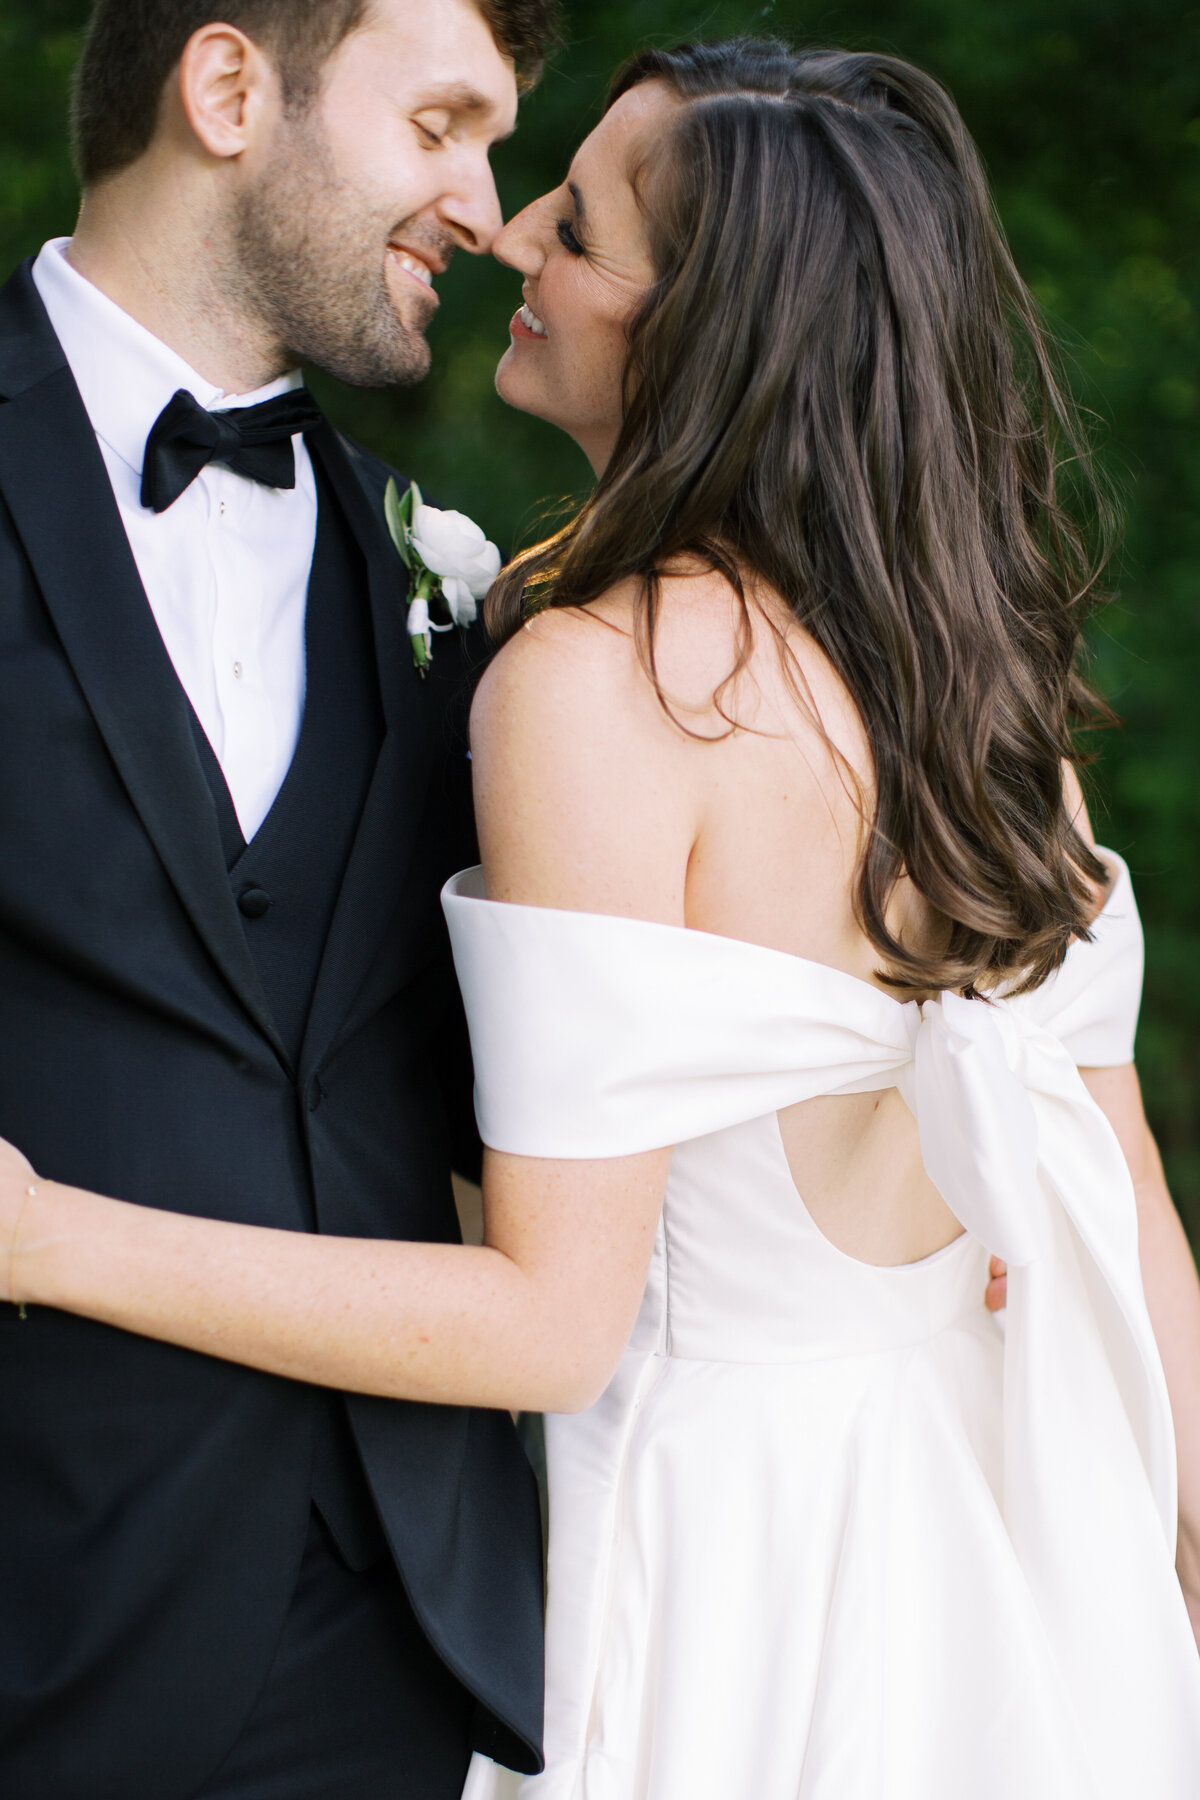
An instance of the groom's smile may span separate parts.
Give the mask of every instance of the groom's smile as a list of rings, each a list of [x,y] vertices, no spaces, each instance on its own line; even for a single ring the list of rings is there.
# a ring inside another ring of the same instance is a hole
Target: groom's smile
[[[385,263],[389,288],[398,316],[404,319],[415,298],[414,289],[420,289],[418,304],[424,303],[419,330],[432,318],[440,302],[434,281],[446,272],[456,247],[454,239],[448,234],[414,220],[405,222],[397,228],[387,245]]]
[[[410,276],[428,289],[433,290],[434,271],[427,261],[396,245],[389,245],[389,253],[402,272]]]

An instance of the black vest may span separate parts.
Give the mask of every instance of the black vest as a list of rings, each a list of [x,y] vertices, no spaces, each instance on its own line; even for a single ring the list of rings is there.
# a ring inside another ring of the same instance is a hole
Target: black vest
[[[225,858],[249,946],[279,1033],[294,1062],[298,1062],[324,947],[384,731],[368,607],[365,563],[325,477],[317,464],[318,530],[308,592],[305,630],[306,684],[302,725],[293,760],[278,796],[251,843],[245,841],[221,767],[197,719],[192,719],[197,748],[213,797]],[[317,1412],[313,1464],[313,1498],[351,1568],[366,1568],[384,1552],[385,1543],[340,1394],[329,1393]],[[298,1189],[303,1214],[296,1227],[313,1231],[317,1224],[311,1186]]]
[[[378,679],[368,613],[365,563],[326,480],[317,465],[318,527],[305,616],[306,686],[302,726],[292,764],[274,804],[249,846],[243,837],[224,776],[199,723],[195,722],[197,746],[213,796],[226,861],[245,932],[276,1025],[293,1062],[298,1062],[322,955],[383,735]]]

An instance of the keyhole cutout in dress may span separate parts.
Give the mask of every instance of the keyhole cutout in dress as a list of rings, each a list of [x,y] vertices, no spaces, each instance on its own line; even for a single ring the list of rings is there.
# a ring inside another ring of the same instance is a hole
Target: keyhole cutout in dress
[[[896,1087],[865,1094],[821,1096],[782,1110],[778,1115],[780,1135],[792,1179],[815,1226],[834,1247],[857,1260],[877,1266],[897,1266],[919,1261],[950,1244],[963,1230],[924,1170],[916,1122]]]

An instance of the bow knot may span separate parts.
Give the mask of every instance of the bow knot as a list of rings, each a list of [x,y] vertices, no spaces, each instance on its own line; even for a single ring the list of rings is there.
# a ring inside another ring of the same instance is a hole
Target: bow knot
[[[914,1023],[914,1058],[903,1092],[917,1120],[925,1169],[952,1211],[970,1233],[1013,1268],[1023,1266],[1045,1253],[1049,1228],[1038,1178],[1038,1126],[1034,1107],[1021,1073],[1025,1053],[1019,1021],[1005,1003],[971,1000],[947,991],[937,1002],[922,1006]]]

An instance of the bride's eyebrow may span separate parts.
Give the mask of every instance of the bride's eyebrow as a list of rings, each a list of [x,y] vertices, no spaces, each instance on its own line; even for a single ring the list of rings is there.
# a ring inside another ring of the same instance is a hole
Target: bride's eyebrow
[[[581,191],[573,179],[568,179],[566,185],[575,207],[577,221],[586,236],[588,232],[588,219],[585,205]]]

